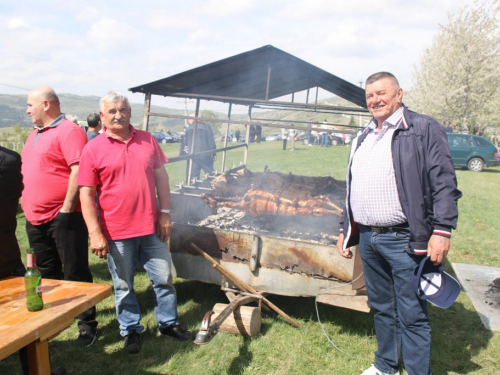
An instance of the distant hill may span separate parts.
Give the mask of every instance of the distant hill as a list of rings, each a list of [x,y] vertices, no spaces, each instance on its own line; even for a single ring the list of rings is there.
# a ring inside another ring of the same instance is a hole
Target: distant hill
[[[30,118],[26,113],[26,101],[27,95],[12,95],[0,94],[0,128],[8,127],[12,127],[17,124],[21,127],[31,127],[32,125]],[[95,112],[99,113],[99,103],[100,97],[94,96],[81,96],[70,94],[58,94],[61,104],[62,111],[66,114],[76,115],[79,121],[86,121],[87,116],[91,113]],[[182,130],[184,121],[179,119],[172,119],[157,117],[150,117],[150,127],[161,126],[164,130],[168,129],[175,130]],[[131,123],[135,124],[142,124],[143,104],[131,103],[132,113]],[[151,112],[166,113],[176,115],[183,115],[185,111],[156,106],[151,106]]]
[[[254,112],[251,118],[275,121],[302,121],[306,122],[311,119],[315,122],[322,122],[325,118],[330,123],[334,123],[347,125],[352,121],[352,117],[338,113],[310,112],[291,110],[272,110],[261,112]],[[0,94],[0,128],[12,127],[18,124],[21,128],[33,126],[26,112],[26,95],[12,95]],[[86,121],[87,116],[93,112],[99,112],[99,96],[81,96],[70,94],[58,94],[62,111],[67,114],[76,115],[79,121]],[[150,117],[149,130],[163,130],[182,131],[184,123],[183,119],[172,119],[160,117]],[[132,111],[132,124],[142,124],[143,104],[131,103]],[[151,106],[151,112],[164,113],[176,115],[183,115],[185,111],[158,106]],[[331,97],[319,103],[341,106],[352,106],[352,104],[338,97]],[[233,114],[232,119],[243,121],[247,120],[247,115]],[[226,113],[214,112],[220,118],[226,118]],[[264,129],[264,134],[273,133],[273,129]],[[358,117],[354,115],[354,121],[358,124]],[[225,129],[219,129],[221,135]]]

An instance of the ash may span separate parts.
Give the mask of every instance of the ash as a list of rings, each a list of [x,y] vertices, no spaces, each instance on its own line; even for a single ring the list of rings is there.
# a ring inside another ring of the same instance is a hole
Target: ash
[[[494,305],[500,305],[500,278],[498,278],[488,285],[489,287],[485,294],[486,294],[487,300],[483,301],[487,304],[491,306]]]
[[[331,233],[338,233],[338,220],[335,216],[315,217],[304,217],[290,216],[280,217],[269,215],[254,217],[247,215],[242,211],[226,207],[222,207],[215,213],[196,223],[188,223],[197,226],[241,232],[279,238],[304,241],[326,245],[336,245],[338,238],[339,237]]]

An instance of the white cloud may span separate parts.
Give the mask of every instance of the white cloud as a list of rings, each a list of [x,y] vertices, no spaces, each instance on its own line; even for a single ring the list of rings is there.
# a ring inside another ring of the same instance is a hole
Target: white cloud
[[[211,0],[206,2],[201,6],[195,9],[195,13],[208,17],[225,17],[238,15],[249,11],[253,8],[258,5],[259,1],[257,0]]]
[[[204,0],[185,0],[181,2],[154,0],[143,2],[122,1],[118,7],[112,2],[88,0],[83,4],[75,0],[51,2],[49,7],[31,0],[14,3],[0,13],[0,74],[5,84],[30,88],[36,85],[49,84],[64,92],[101,95],[111,89],[125,91],[131,87],[156,80],[269,44],[283,50],[355,84],[377,70],[389,70],[396,74],[406,89],[409,85],[414,67],[424,49],[430,45],[440,23],[445,25],[448,12],[455,12],[464,4],[472,4],[474,0],[422,0],[418,1],[384,0],[373,1],[361,0]],[[10,90],[0,84],[0,93]]]
[[[168,30],[172,31],[183,30],[187,30],[191,29],[199,23],[194,18],[189,16],[185,16],[169,11],[155,11],[148,14],[145,21],[148,26],[155,30]]]
[[[93,7],[87,7],[78,11],[75,17],[77,21],[91,22],[101,17],[101,12],[97,9]]]
[[[141,33],[133,27],[123,22],[107,17],[103,17],[93,24],[88,31],[87,36],[89,42],[96,46],[100,52],[107,54],[117,54],[122,55],[132,53],[134,52],[133,45],[140,40]]]
[[[7,27],[10,29],[15,29],[29,26],[27,21],[21,18],[12,18],[7,21]]]

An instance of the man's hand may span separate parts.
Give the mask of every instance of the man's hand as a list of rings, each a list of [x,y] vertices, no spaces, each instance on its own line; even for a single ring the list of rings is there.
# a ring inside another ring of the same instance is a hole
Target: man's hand
[[[109,252],[109,246],[107,242],[107,241],[102,234],[103,233],[98,233],[96,234],[90,234],[90,244],[92,253],[102,259],[107,259],[107,255]]]
[[[445,259],[448,253],[450,246],[450,239],[442,236],[436,235],[432,235],[428,243],[427,255],[431,257],[431,261],[432,261],[434,265],[438,265],[442,263]]]
[[[170,215],[165,213],[160,213],[159,220],[158,218],[157,225],[157,234],[162,242],[167,242],[170,236],[171,232],[172,225]]]
[[[340,234],[337,241],[337,247],[340,254],[341,255],[346,258],[352,258],[353,255],[351,251],[347,248],[344,250],[343,249],[344,235],[345,234],[341,233]]]

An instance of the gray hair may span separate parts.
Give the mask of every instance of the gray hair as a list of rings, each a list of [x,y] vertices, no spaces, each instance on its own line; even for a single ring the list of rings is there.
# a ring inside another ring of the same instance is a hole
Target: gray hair
[[[394,81],[396,87],[399,87],[399,83],[395,76],[392,73],[388,72],[379,72],[371,75],[366,79],[365,86],[373,83],[385,78],[388,78]]]
[[[110,91],[100,99],[99,103],[100,109],[102,112],[104,109],[104,103],[115,103],[119,101],[123,101],[127,106],[129,110],[131,109],[130,104],[127,97],[124,95],[118,92],[114,91]]]

